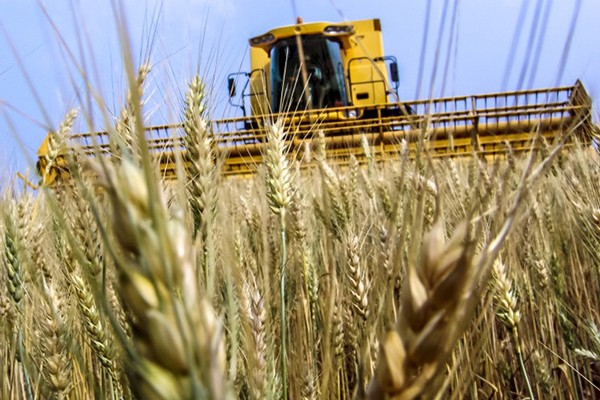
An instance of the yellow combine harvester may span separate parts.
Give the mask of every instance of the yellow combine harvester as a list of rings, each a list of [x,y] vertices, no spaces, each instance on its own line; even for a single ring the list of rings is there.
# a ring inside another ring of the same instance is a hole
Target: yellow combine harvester
[[[393,159],[397,157],[403,141],[407,143],[409,152],[426,151],[433,157],[483,156],[492,157],[504,155],[508,146],[516,153],[531,150],[534,136],[541,134],[550,144],[569,132],[583,144],[592,142],[591,99],[579,80],[573,86],[403,102],[398,97],[398,65],[395,57],[384,55],[380,21],[376,19],[340,23],[303,23],[274,29],[250,40],[251,72],[231,74],[228,79],[230,103],[241,109],[243,117],[209,121],[216,151],[225,159],[223,172],[228,175],[250,174],[260,165],[265,145],[264,123],[279,119],[283,120],[289,133],[287,139],[291,156],[302,157],[314,142],[317,132],[322,132],[329,159],[344,164],[351,155],[364,159],[364,139],[377,160]],[[175,154],[180,151],[185,162],[182,124],[147,127],[147,139],[150,150],[159,161],[163,175],[167,178],[175,177]],[[77,150],[89,156],[110,153],[107,132],[72,134],[68,139],[68,148]],[[42,174],[44,183],[50,184],[59,176],[68,177],[65,160],[58,158],[48,169],[48,152],[49,136],[39,149],[38,171]]]

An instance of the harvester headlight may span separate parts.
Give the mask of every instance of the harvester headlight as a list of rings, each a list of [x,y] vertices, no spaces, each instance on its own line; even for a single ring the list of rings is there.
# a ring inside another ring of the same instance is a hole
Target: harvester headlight
[[[252,45],[256,45],[267,44],[272,43],[275,39],[274,35],[270,33],[268,33],[263,35],[252,38],[250,41]]]
[[[349,25],[329,25],[324,29],[324,33],[330,35],[337,35],[352,34],[354,30],[353,26]]]

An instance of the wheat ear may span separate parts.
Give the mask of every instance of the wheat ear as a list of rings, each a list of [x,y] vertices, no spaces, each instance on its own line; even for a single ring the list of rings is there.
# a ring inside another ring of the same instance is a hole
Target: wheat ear
[[[188,399],[209,397],[215,399],[226,399],[230,397],[229,385],[225,378],[225,353],[221,323],[208,301],[200,296],[191,241],[183,223],[179,218],[169,219],[161,191],[151,191],[141,169],[125,158],[119,166],[105,165],[103,169],[99,165],[92,164],[99,175],[101,184],[106,188],[113,207],[112,227],[122,254],[115,259],[119,272],[121,284],[120,291],[125,303],[134,317],[132,322],[135,348],[129,348],[128,355],[130,365],[133,372],[132,385],[138,397],[148,399]]]
[[[72,359],[68,347],[68,335],[65,323],[65,319],[61,309],[62,304],[59,295],[52,284],[43,284],[43,290],[46,297],[43,312],[43,316],[40,321],[42,334],[40,336],[40,342],[45,362],[41,366],[44,373],[43,376],[47,384],[57,399],[64,399],[68,398],[68,394],[71,387],[72,377]]]
[[[16,318],[15,323],[17,351],[15,353],[15,357],[22,365],[22,371],[24,376],[25,390],[28,400],[33,398],[33,392],[28,363],[26,358],[27,354],[23,342],[23,311],[25,291],[24,286],[24,273],[22,256],[23,252],[22,244],[19,241],[15,216],[16,211],[10,204],[4,212],[4,222],[5,226],[4,239],[4,244],[5,248],[4,253],[6,261],[7,283],[9,293],[14,303],[14,307],[16,310]]]
[[[208,126],[205,116],[206,110],[204,85],[197,75],[190,83],[186,96],[185,105],[185,117],[183,126],[185,134],[183,139],[189,163],[187,165],[189,200],[193,217],[195,234],[201,230],[201,226],[205,226],[214,214],[216,207],[216,176],[215,159],[212,140],[208,130]]]
[[[24,294],[23,284],[24,274],[20,254],[22,254],[19,247],[17,233],[17,228],[12,211],[13,207],[9,207],[9,209],[5,211],[4,218],[5,231],[4,234],[4,254],[6,261],[7,284],[9,293],[15,304],[18,306],[23,298]]]
[[[141,100],[143,93],[144,83],[151,69],[150,64],[144,63],[138,69],[138,73],[136,78],[135,85],[132,89],[137,91],[136,95],[137,99],[134,101],[134,94],[130,88],[126,97],[126,104],[122,109],[120,113],[120,117],[117,121],[115,127],[116,135],[109,135],[112,154],[118,158],[124,150],[128,152],[130,156],[140,160],[140,150],[136,144],[135,132],[137,123],[136,118],[142,115],[140,111],[143,105]]]
[[[509,330],[514,343],[521,370],[527,386],[528,391],[530,395],[530,399],[535,400],[535,398],[528,374],[524,363],[521,342],[519,335],[518,325],[521,319],[521,312],[518,310],[516,292],[507,274],[505,265],[498,259],[493,265],[492,269],[493,285],[495,289],[494,296],[498,308],[496,313],[502,322],[506,325]]]
[[[67,155],[66,139],[78,114],[77,109],[71,109],[66,115],[59,128],[59,130],[55,132],[51,131],[48,137],[48,150],[47,155],[44,156],[44,160],[45,166],[43,176],[44,181],[42,183],[47,183],[45,181],[51,174],[52,169],[58,167],[58,159]]]
[[[471,305],[469,298],[474,288],[474,281],[472,247],[468,239],[466,222],[459,225],[448,243],[444,243],[444,231],[441,223],[437,222],[424,240],[418,265],[409,264],[408,274],[402,293],[402,301],[395,329],[387,333],[381,344],[375,374],[367,390],[367,398],[372,399],[388,398],[395,399],[412,399],[425,394],[432,389],[431,382],[442,369],[456,341],[463,330],[465,317]]]
[[[267,319],[267,311],[264,304],[264,298],[258,290],[257,284],[253,278],[249,277],[248,281],[244,287],[245,300],[245,309],[248,323],[250,348],[254,351],[246,356],[251,360],[249,372],[250,388],[252,398],[257,400],[265,397],[266,386],[265,377],[265,373],[267,366],[267,340],[266,335]]]
[[[200,235],[202,246],[204,278],[211,297],[214,290],[215,271],[213,234],[211,233],[217,210],[218,190],[217,192],[218,174],[213,146],[213,142],[206,118],[206,110],[205,87],[198,75],[190,83],[186,96],[185,103],[184,121],[183,125],[185,133],[183,141],[187,153],[186,164],[188,200],[192,216],[194,228],[194,237]]]
[[[267,145],[264,160],[267,171],[266,177],[267,197],[271,211],[279,217],[279,224],[281,240],[280,288],[281,346],[281,370],[283,398],[287,399],[287,369],[286,338],[287,326],[285,291],[285,268],[287,260],[286,219],[286,213],[292,200],[292,178],[291,171],[287,157],[288,149],[284,140],[285,132],[282,121],[277,121],[276,123],[267,125]]]

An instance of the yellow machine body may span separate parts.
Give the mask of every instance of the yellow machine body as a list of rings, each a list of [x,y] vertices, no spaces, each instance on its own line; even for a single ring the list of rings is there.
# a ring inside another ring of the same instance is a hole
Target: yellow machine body
[[[368,144],[371,154],[379,161],[395,159],[405,147],[411,155],[425,151],[433,158],[472,156],[492,158],[504,156],[509,148],[513,153],[526,152],[533,148],[535,136],[542,136],[549,144],[568,136],[570,144],[574,138],[585,145],[592,142],[591,99],[579,80],[572,86],[400,102],[397,96],[398,69],[395,57],[384,55],[381,25],[377,18],[343,23],[315,22],[292,25],[274,29],[250,39],[250,72],[231,74],[228,80],[230,96],[243,111],[242,117],[209,121],[216,153],[224,160],[223,173],[227,175],[251,175],[261,163],[266,144],[264,123],[278,119],[283,121],[289,133],[286,138],[290,156],[297,157],[303,165],[311,165],[307,153],[314,143],[317,130],[322,132],[329,160],[343,164],[352,156],[365,160],[364,142]],[[176,178],[175,153],[186,163],[182,123],[147,127],[148,147],[160,165],[163,178]],[[111,153],[107,132],[75,133],[65,140],[64,152],[75,151],[90,157]],[[50,150],[50,134],[39,148],[37,168],[45,184],[53,184],[56,179],[69,177],[69,172],[63,155]]]

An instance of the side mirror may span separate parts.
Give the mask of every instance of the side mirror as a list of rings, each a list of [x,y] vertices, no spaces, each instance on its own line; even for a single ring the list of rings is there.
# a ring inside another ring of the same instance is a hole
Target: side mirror
[[[399,77],[397,61],[396,63],[395,61],[390,64],[390,73],[392,82],[397,83],[399,82]]]
[[[229,97],[234,97],[236,94],[236,87],[235,80],[233,77],[229,77],[228,80],[228,85]]]

